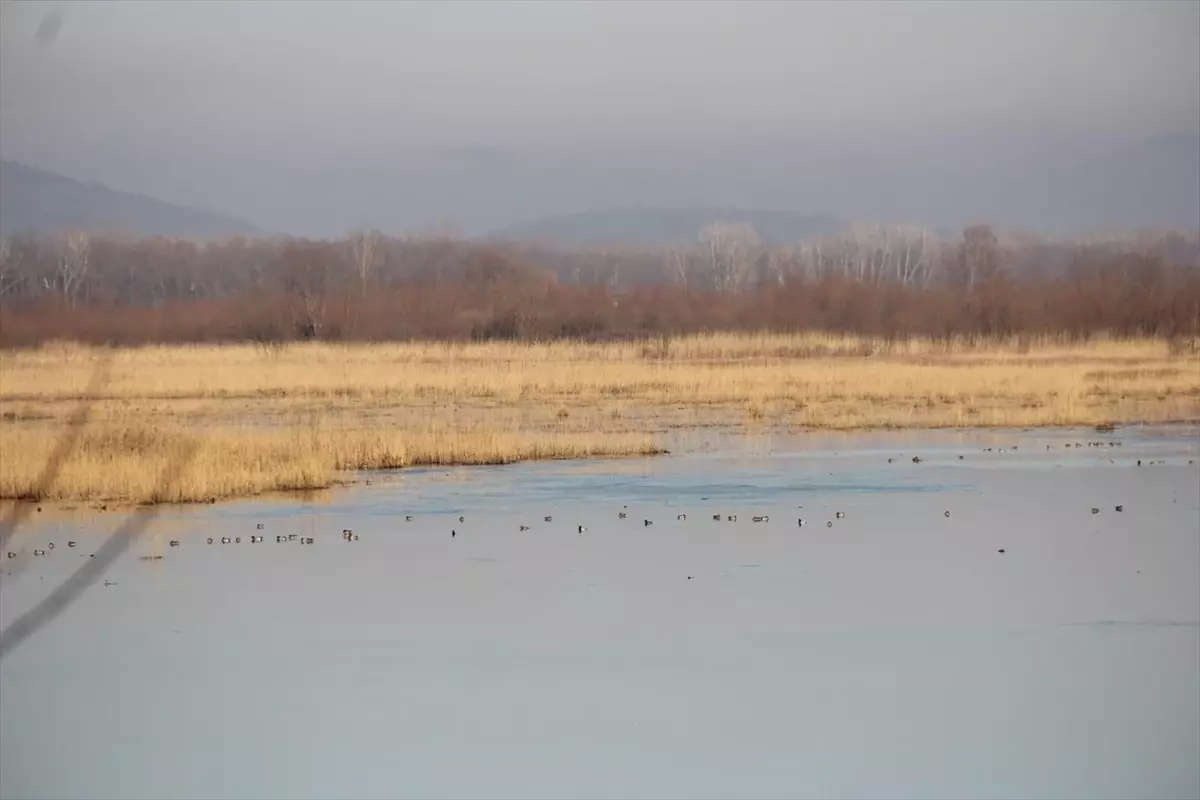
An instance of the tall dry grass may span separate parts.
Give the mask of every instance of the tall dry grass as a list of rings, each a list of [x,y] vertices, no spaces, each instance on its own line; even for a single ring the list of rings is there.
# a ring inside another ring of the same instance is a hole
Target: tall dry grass
[[[650,436],[523,434],[483,431],[391,431],[364,429],[224,429],[205,431],[188,430],[185,425],[101,424],[86,433],[54,483],[49,488],[38,485],[41,465],[48,461],[60,432],[50,427],[0,428],[0,447],[6,455],[0,462],[0,498],[98,500],[151,503],[195,502],[257,495],[268,492],[321,489],[333,485],[342,471],[444,464],[473,465],[512,463],[518,461],[654,454]],[[162,486],[159,478],[173,461],[183,460],[194,444],[195,450],[176,481]]]
[[[82,443],[46,496],[158,501],[197,500],[330,485],[341,471],[417,464],[500,463],[525,459],[652,453],[657,432],[713,424],[830,428],[1084,425],[1200,418],[1200,354],[1158,340],[973,339],[886,341],[853,336],[716,334],[620,343],[424,343],[357,345],[321,344],[147,347],[112,351],[111,380],[92,398],[87,389],[102,351],[65,342],[0,353],[0,497],[37,495],[36,477],[63,423],[82,400],[91,402],[93,416]],[[189,441],[199,442],[198,454],[173,487],[155,487],[160,468]]]

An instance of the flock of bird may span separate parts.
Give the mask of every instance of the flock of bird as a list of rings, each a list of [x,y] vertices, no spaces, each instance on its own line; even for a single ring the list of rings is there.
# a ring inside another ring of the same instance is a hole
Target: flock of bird
[[[1101,442],[1065,443],[1063,449],[1082,448],[1112,448],[1122,446],[1120,441]],[[302,545],[315,545],[315,537],[287,534],[275,536],[275,541],[280,544],[298,542]],[[206,543],[211,546],[217,542],[223,544],[239,544],[243,541],[241,536],[224,536],[217,539],[207,536]],[[738,522],[737,514],[712,514],[712,521]],[[56,547],[55,542],[47,542],[45,549],[39,548],[33,550],[33,555],[39,557],[45,556]],[[348,542],[358,541],[360,537],[349,529],[343,529],[342,538]],[[771,519],[766,515],[756,515],[751,518],[753,523],[767,523]],[[263,535],[250,535],[249,543],[262,543],[266,540]],[[589,530],[586,526],[580,524],[575,527],[580,536]],[[1005,453],[1006,449],[987,447],[982,451]],[[169,540],[169,547],[181,547],[181,540]],[[142,556],[143,560],[160,560],[162,555]],[[643,527],[653,526],[653,519],[643,518]],[[843,511],[836,511],[835,519],[844,519],[847,514]],[[627,512],[623,510],[616,515],[622,520],[629,518]],[[1116,504],[1113,511],[1120,513],[1124,511],[1123,504]],[[1166,464],[1165,460],[1160,459],[1145,462],[1149,464]],[[547,515],[542,518],[545,523],[553,523],[553,515]],[[679,521],[687,521],[687,514],[681,513],[675,518]],[[519,531],[531,530],[531,525],[519,524]],[[17,553],[8,551],[5,558],[12,559],[17,558]],[[67,548],[77,548],[77,541],[67,541]],[[912,463],[920,463],[924,460],[919,456],[912,456]],[[798,518],[797,524],[800,528],[806,525],[806,519]],[[1099,507],[1091,507],[1091,514],[1095,515],[1100,513]],[[452,527],[450,534],[452,538],[457,538],[457,529]],[[411,523],[414,519],[414,515],[406,515],[404,520]],[[826,527],[834,527],[834,520],[826,520]],[[263,523],[257,523],[256,529],[262,531],[265,527]],[[465,516],[459,515],[458,523],[465,523]],[[944,515],[948,519],[952,512],[945,510]],[[1143,460],[1138,459],[1137,467],[1143,466]],[[1007,449],[1016,451],[1019,447],[1014,445]],[[1046,445],[1046,450],[1052,450],[1054,445]],[[888,457],[888,463],[894,463],[894,458]],[[1194,464],[1194,460],[1189,460],[1188,464]],[[963,460],[963,456],[959,454],[958,459]],[[998,553],[1006,553],[1001,548]]]
[[[275,535],[276,544],[297,542],[303,545],[314,545],[317,538],[310,536],[301,536],[295,533]],[[242,544],[242,536],[223,536],[218,538],[206,537],[206,544]],[[738,514],[712,514],[712,520],[716,522],[725,521],[731,523],[738,522]],[[342,530],[342,539],[348,542],[357,542],[361,537],[348,528]],[[49,542],[44,549],[34,549],[33,556],[43,556],[56,547],[55,542]],[[767,523],[771,518],[767,515],[756,515],[751,518],[753,523]],[[250,543],[264,543],[265,536],[253,534],[248,537]],[[834,518],[840,520],[847,518],[846,511],[835,511]],[[580,536],[590,529],[579,523],[575,528]],[[141,556],[141,560],[160,560],[162,555]],[[182,546],[181,541],[172,539],[168,544],[173,548]],[[653,519],[643,518],[643,526],[648,527],[654,524]],[[622,520],[628,519],[627,511],[619,511],[617,517]],[[519,531],[531,531],[531,525],[519,524]],[[675,517],[679,521],[687,521],[687,514],[680,513]],[[806,520],[798,517],[797,524],[800,528],[806,526]],[[1119,504],[1114,506],[1115,512],[1124,512],[1124,505]],[[9,559],[17,558],[17,553],[9,551],[5,556]],[[543,516],[544,522],[552,523],[554,518],[550,515]],[[77,542],[72,540],[67,543],[68,548],[76,548]],[[452,538],[457,538],[457,529],[452,527],[450,534]],[[1092,507],[1090,512],[1094,515],[1100,513],[1100,508]],[[834,525],[834,520],[826,520],[826,526],[831,529]],[[256,529],[262,531],[265,527],[264,523],[257,523]],[[414,521],[413,515],[405,515],[405,521]],[[944,517],[949,518],[952,513],[948,510],[944,510]],[[457,518],[460,523],[465,522],[465,516],[461,515]],[[1005,554],[1005,549],[999,549],[998,553]]]
[[[280,544],[298,542],[303,545],[315,545],[315,537],[295,534],[283,534],[275,536],[275,541]],[[242,544],[242,536],[223,536],[218,538],[206,537],[206,544]],[[342,529],[342,539],[349,542],[359,541],[360,537],[350,529]],[[753,523],[765,523],[771,519],[766,515],[756,515],[751,518]],[[265,537],[261,535],[250,535],[249,543],[261,543],[265,541]],[[169,548],[181,547],[182,541],[173,539],[168,542]],[[728,522],[737,522],[738,517],[735,513],[723,517]],[[590,529],[580,523],[575,529],[581,535]],[[45,556],[48,551],[40,548],[33,551],[34,556]],[[142,556],[142,560],[160,560],[162,555]],[[838,519],[844,519],[847,514],[843,511],[837,511],[834,516]],[[675,518],[679,521],[687,521],[687,514],[681,513]],[[518,530],[525,531],[531,530],[531,526],[521,523]],[[627,519],[628,515],[624,510],[618,513],[618,519]],[[645,518],[642,526],[649,527],[655,521]],[[10,559],[17,558],[17,553],[9,551],[5,556]],[[552,515],[547,515],[542,519],[549,524],[553,521]],[[721,514],[714,514],[712,519],[719,522],[723,518]],[[77,541],[68,541],[68,548],[77,547]],[[56,545],[50,541],[47,545],[48,550],[54,550]],[[807,523],[801,518],[796,521],[801,528]],[[262,531],[265,527],[264,523],[257,523],[256,529]],[[450,533],[452,538],[457,537],[457,529],[452,529]],[[414,521],[413,515],[406,515],[405,521]],[[465,516],[461,515],[457,518],[460,523],[465,522]],[[828,520],[827,527],[833,527],[833,520]],[[950,517],[950,512],[946,511],[945,516]]]

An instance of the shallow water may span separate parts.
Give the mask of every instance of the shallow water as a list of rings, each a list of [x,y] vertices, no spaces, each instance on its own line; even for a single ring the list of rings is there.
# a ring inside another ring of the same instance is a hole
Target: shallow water
[[[398,471],[311,503],[263,501],[171,511],[157,521],[79,600],[0,660],[0,797],[1198,797],[1200,788],[1200,465],[1196,428],[1118,430],[735,437],[709,432],[682,436],[658,459]],[[46,516],[15,535],[0,584],[0,627],[7,628],[77,568],[118,519]],[[274,542],[286,534],[315,537],[315,545]],[[1075,441],[1105,441],[1103,448],[1062,448]]]

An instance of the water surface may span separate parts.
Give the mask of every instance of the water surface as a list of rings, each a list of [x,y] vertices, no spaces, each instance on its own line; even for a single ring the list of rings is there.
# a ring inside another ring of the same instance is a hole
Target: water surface
[[[0,661],[0,795],[6,797],[1197,797],[1200,789],[1200,470],[1196,428],[1146,428],[1099,434],[1089,431],[728,437],[715,433],[683,436],[662,459],[396,471],[314,502],[258,501],[167,512],[80,600]],[[0,626],[7,627],[65,579],[119,520],[44,515],[13,538],[0,585]],[[288,534],[315,537],[314,545],[274,542]]]

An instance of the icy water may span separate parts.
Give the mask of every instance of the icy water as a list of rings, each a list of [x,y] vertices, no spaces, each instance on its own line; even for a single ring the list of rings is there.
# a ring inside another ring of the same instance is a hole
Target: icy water
[[[166,512],[73,605],[6,652],[0,664],[0,795],[5,798],[730,797],[1198,797],[1200,789],[1200,463],[1198,429],[1178,427],[1089,431],[746,437],[694,434],[657,459],[403,471],[308,502],[261,501]],[[0,566],[0,629],[8,629],[83,564],[121,517],[67,517],[47,512],[16,533]]]

